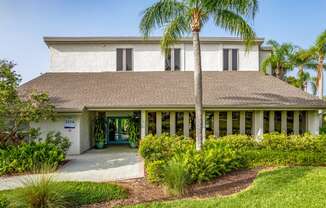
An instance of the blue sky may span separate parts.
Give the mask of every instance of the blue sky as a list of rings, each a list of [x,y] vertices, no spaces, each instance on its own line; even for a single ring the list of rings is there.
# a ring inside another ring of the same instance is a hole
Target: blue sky
[[[16,71],[22,75],[24,82],[29,80],[47,71],[49,64],[48,50],[43,41],[43,36],[120,36],[140,35],[138,26],[142,11],[157,0],[22,0],[0,0],[0,59],[7,59],[15,61],[17,64]],[[291,42],[302,47],[307,47],[312,44],[316,37],[322,30],[326,29],[326,0],[311,0],[307,1],[289,0],[259,0],[259,11],[254,21],[253,26],[258,36],[268,39],[274,39],[280,42]],[[210,22],[202,31],[202,36],[229,36],[229,34],[217,28]],[[157,31],[153,34],[159,35],[161,31]]]

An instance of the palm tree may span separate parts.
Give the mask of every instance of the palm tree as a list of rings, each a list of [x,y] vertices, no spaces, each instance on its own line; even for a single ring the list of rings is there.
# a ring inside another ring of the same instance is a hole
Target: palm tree
[[[203,109],[202,96],[202,81],[201,58],[200,39],[199,34],[203,26],[211,17],[216,26],[226,30],[235,35],[239,36],[245,40],[247,48],[249,47],[255,37],[255,33],[251,27],[247,22],[248,19],[254,19],[258,6],[257,0],[178,0],[160,0],[145,10],[140,25],[140,30],[146,39],[155,28],[164,28],[164,33],[161,42],[161,48],[165,51],[179,39],[186,34],[192,33],[194,60],[194,95],[195,99],[196,131],[196,149],[200,151],[203,142],[202,137],[203,133],[202,122],[202,113]]]
[[[313,54],[313,55],[317,62],[315,66],[316,66],[317,78],[316,83],[318,91],[318,95],[320,99],[323,99],[323,72],[325,68],[324,67],[324,63],[326,55],[326,30],[322,32],[317,38],[314,45],[312,46],[311,51]]]
[[[297,81],[298,86],[296,86],[302,89],[302,90],[307,91],[307,86],[309,79],[310,81],[310,77],[309,73],[305,72],[304,71],[305,68],[309,67],[309,64],[311,64],[312,58],[313,58],[311,50],[299,49],[293,55],[291,60],[294,66],[298,67],[298,83]]]
[[[271,45],[272,49],[272,53],[262,62],[262,69],[266,74],[267,67],[271,65],[273,75],[282,80],[285,80],[285,75],[287,71],[292,70],[294,66],[292,60],[296,47],[289,43],[285,43],[281,44],[274,40],[269,40],[266,44]]]

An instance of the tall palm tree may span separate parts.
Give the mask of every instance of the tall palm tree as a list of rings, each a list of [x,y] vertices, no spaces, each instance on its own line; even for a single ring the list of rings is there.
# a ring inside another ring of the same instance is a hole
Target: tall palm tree
[[[164,28],[164,33],[161,42],[161,48],[166,50],[178,40],[186,34],[192,33],[194,60],[194,93],[195,99],[196,131],[196,149],[201,150],[203,140],[202,137],[203,133],[202,122],[202,113],[203,109],[202,96],[202,78],[200,41],[199,34],[204,24],[211,18],[214,22],[216,26],[226,30],[246,40],[246,44],[248,47],[255,37],[255,34],[252,28],[246,21],[250,19],[254,19],[258,6],[257,0],[160,0],[145,10],[140,25],[140,30],[146,39],[155,28]]]
[[[281,44],[274,40],[269,40],[266,44],[271,45],[272,49],[272,53],[262,62],[262,69],[265,73],[267,69],[267,67],[271,66],[273,75],[282,80],[285,80],[285,76],[287,71],[292,70],[294,66],[292,60],[293,55],[295,51],[296,47],[289,43],[285,43]]]
[[[304,69],[308,67],[311,62],[313,58],[311,50],[299,49],[293,54],[292,59],[291,57],[294,66],[298,67],[298,87],[305,91],[307,91],[307,86],[309,79],[310,81],[310,77],[309,73],[305,72]]]
[[[320,99],[323,99],[323,79],[324,63],[326,55],[326,30],[325,30],[318,36],[314,44],[311,49],[311,51],[313,54],[316,60],[316,66],[317,78],[316,83],[318,91],[318,95]]]

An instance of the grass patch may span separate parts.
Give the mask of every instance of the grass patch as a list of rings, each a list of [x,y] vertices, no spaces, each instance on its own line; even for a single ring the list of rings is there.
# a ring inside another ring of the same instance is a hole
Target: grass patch
[[[250,189],[228,197],[218,197],[201,200],[180,200],[168,202],[159,202],[142,205],[131,206],[137,208],[147,207],[154,208],[198,208],[207,208],[216,207],[223,208],[254,207],[267,208],[271,207],[278,208],[291,207],[295,208],[314,207],[325,207],[326,195],[326,168],[322,167],[285,167],[270,171],[265,171],[260,173]]]
[[[117,185],[106,183],[82,182],[55,182],[54,188],[59,192],[66,197],[65,201],[69,202],[69,207],[77,207],[83,205],[90,204],[118,199],[127,198],[127,192],[122,188]],[[0,194],[0,208],[5,208],[9,205],[9,201],[14,199],[13,195],[24,193],[24,188],[18,188],[13,190],[1,191]]]

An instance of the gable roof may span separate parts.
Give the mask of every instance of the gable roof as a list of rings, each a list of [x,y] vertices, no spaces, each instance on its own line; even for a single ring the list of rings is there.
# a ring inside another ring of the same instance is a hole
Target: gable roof
[[[113,108],[126,109],[155,108],[194,108],[194,99],[193,72],[97,72],[92,73],[46,73],[22,85],[19,89],[21,94],[25,95],[34,91],[41,91],[48,92],[50,99],[56,107],[58,111],[82,111],[84,108],[89,109],[106,109]],[[241,71],[239,72],[206,72],[203,72],[203,98],[204,108],[225,109],[298,109],[317,109],[326,108],[326,103],[314,96],[312,96],[274,77],[258,72]]]

